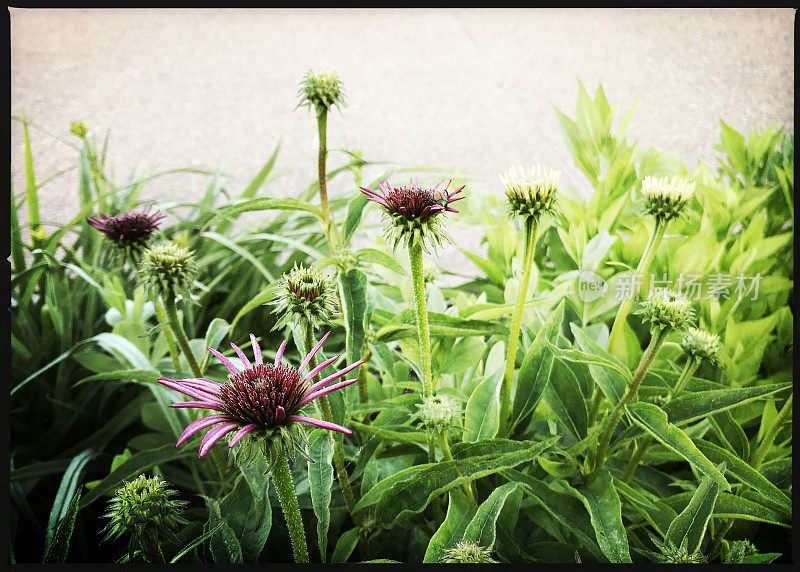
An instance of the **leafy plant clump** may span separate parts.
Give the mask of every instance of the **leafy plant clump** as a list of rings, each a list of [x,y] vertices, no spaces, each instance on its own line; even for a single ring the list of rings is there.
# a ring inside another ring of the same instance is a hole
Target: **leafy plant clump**
[[[557,110],[566,145],[593,192],[587,197],[560,181],[561,165],[516,167],[499,176],[496,188],[481,188],[457,174],[381,166],[354,152],[327,149],[327,113],[347,113],[342,82],[334,72],[308,72],[300,87],[300,106],[314,109],[319,140],[317,177],[299,192],[277,197],[279,145],[244,188],[220,171],[177,168],[119,182],[107,163],[107,142],[85,124],[74,124],[68,144],[76,149],[80,208],[66,225],[48,224],[39,213],[38,194],[61,176],[37,173],[28,131],[36,126],[23,117],[25,189],[11,190],[11,537],[9,562],[88,562],[763,563],[789,561],[792,505],[793,135],[773,127],[744,135],[722,121],[717,163],[688,170],[679,158],[626,141],[632,110],[618,120],[601,87],[592,98],[581,84],[574,118]],[[199,202],[142,201],[140,192],[157,177],[171,177],[183,188],[206,187]],[[438,263],[458,248],[451,237],[480,232],[480,252],[461,251],[473,266],[455,272]]]

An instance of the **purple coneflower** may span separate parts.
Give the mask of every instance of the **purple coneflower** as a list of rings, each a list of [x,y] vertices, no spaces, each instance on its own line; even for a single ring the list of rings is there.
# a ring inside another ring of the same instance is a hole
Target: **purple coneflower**
[[[247,369],[239,372],[231,361],[212,348],[208,348],[232,374],[226,384],[200,378],[180,380],[160,378],[158,382],[197,400],[175,403],[170,407],[193,407],[218,411],[219,414],[199,419],[189,424],[178,440],[176,447],[181,445],[195,433],[205,428],[215,426],[202,439],[198,457],[204,457],[218,440],[232,431],[236,431],[228,444],[230,449],[249,433],[259,431],[269,434],[276,429],[287,428],[295,422],[350,434],[350,430],[337,424],[301,415],[301,409],[317,398],[356,382],[356,378],[329,384],[362,364],[361,360],[311,385],[312,378],[337,359],[338,355],[324,361],[303,376],[299,373],[306,367],[328,337],[328,332],[297,367],[280,363],[288,341],[284,341],[278,349],[274,363],[264,364],[260,347],[252,333],[250,335],[256,363],[252,365],[241,349],[231,342],[233,349]]]
[[[105,235],[122,254],[126,258],[136,259],[145,248],[154,230],[158,229],[160,222],[167,216],[160,211],[151,212],[150,206],[144,210],[135,212],[126,212],[110,217],[102,213],[97,217],[87,217],[87,222]]]
[[[440,188],[445,180],[441,180],[434,188],[421,187],[413,177],[409,186],[393,187],[386,182],[380,182],[378,191],[360,186],[361,191],[372,201],[382,205],[389,221],[387,238],[392,242],[395,248],[403,239],[409,247],[424,243],[425,236],[429,236],[437,243],[441,243],[442,236],[437,215],[442,212],[459,212],[449,205],[466,197],[453,198],[463,190],[464,186],[449,194],[447,190],[452,180],[444,188]]]

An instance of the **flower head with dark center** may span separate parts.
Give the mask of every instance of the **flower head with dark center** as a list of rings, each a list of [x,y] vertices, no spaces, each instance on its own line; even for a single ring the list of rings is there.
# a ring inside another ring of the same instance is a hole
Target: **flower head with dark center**
[[[642,181],[641,188],[644,199],[644,212],[664,222],[669,221],[680,216],[687,206],[693,195],[695,187],[695,182],[690,182],[685,179],[674,177],[670,178],[666,177],[659,178],[652,176],[648,176]]]
[[[127,532],[141,533],[144,528],[173,529],[189,523],[181,516],[181,512],[188,502],[172,498],[178,493],[169,488],[169,484],[159,476],[148,478],[141,474],[137,479],[125,483],[117,491],[109,503],[108,511],[103,515],[110,520],[103,531],[107,533],[103,540],[107,540],[119,537]]]
[[[89,224],[104,234],[116,252],[126,260],[137,262],[148,243],[154,231],[158,229],[160,222],[167,216],[159,211],[151,212],[151,206],[142,211],[122,213],[111,217],[101,213],[98,217],[90,217],[86,219]]]
[[[305,358],[298,368],[281,362],[287,341],[283,342],[277,351],[274,363],[264,364],[260,347],[254,335],[250,334],[256,364],[251,363],[240,348],[231,342],[232,347],[245,367],[244,371],[239,371],[230,360],[212,348],[208,348],[230,372],[228,382],[220,383],[206,379],[173,380],[164,378],[159,379],[160,383],[196,400],[176,403],[171,407],[189,407],[213,410],[220,413],[191,422],[177,441],[178,447],[200,430],[214,426],[206,434],[200,445],[199,456],[204,457],[218,440],[229,433],[235,432],[227,446],[232,447],[248,434],[261,434],[271,441],[274,436],[284,437],[281,431],[293,428],[293,424],[299,423],[350,434],[350,430],[337,424],[301,415],[301,410],[317,398],[356,382],[357,378],[350,379],[330,384],[361,365],[361,360],[312,384],[311,380],[340,357],[338,355],[323,361],[304,375],[300,374],[329,337],[327,333]]]
[[[275,306],[273,313],[280,315],[274,329],[281,328],[291,323],[310,323],[315,328],[324,324],[329,324],[336,309],[338,298],[338,293],[331,277],[318,271],[314,267],[308,268],[302,265],[296,266],[288,273],[284,274],[273,302]]]
[[[402,241],[410,248],[417,245],[425,246],[425,239],[429,238],[433,244],[440,244],[445,239],[439,215],[444,212],[459,212],[449,205],[466,197],[456,197],[465,187],[465,185],[452,192],[447,191],[451,181],[442,189],[443,179],[432,188],[422,187],[412,178],[409,186],[393,187],[386,182],[380,182],[378,191],[360,186],[361,191],[372,201],[377,203],[383,207],[386,222],[387,240],[396,248]]]
[[[300,98],[300,102],[298,106],[312,106],[319,112],[328,110],[335,105],[344,105],[344,92],[341,81],[335,72],[325,71],[320,71],[316,72],[308,71],[305,76],[301,85],[299,94]]]
[[[144,251],[138,273],[144,283],[154,295],[160,295],[166,298],[173,299],[179,294],[186,294],[190,291],[197,273],[197,265],[192,252],[178,244],[170,242],[155,245]]]

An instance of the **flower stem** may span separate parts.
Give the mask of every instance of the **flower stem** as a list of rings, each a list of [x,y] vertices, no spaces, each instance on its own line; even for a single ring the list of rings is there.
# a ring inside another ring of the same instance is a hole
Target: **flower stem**
[[[332,219],[328,203],[326,165],[327,151],[327,109],[323,106],[317,108],[317,117],[319,141],[318,164],[319,192],[324,222],[324,230],[330,245],[330,230],[332,223]]]
[[[179,355],[174,334],[169,324],[165,309],[161,300],[160,299],[156,299],[155,309],[158,320],[164,326],[163,329],[166,341],[175,371],[178,372],[180,369]]]
[[[635,372],[633,382],[625,394],[615,406],[608,418],[606,426],[601,438],[594,464],[595,471],[601,467],[605,462],[610,441],[616,427],[623,414],[625,405],[631,401],[636,394],[645,374],[651,365],[665,339],[669,328],[662,328],[654,332]]]
[[[436,388],[432,379],[430,334],[428,322],[423,272],[422,244],[417,244],[409,247],[409,258],[410,262],[417,323],[420,358],[422,363],[423,375],[422,383],[423,389],[423,396],[431,396]]]
[[[366,378],[370,360],[372,355],[371,350],[367,347],[365,347],[365,352],[363,357],[364,363],[360,366],[357,385],[358,385],[359,403],[367,403],[368,398]]]
[[[609,338],[608,351],[616,357],[621,357],[622,352],[623,330],[626,320],[634,300],[633,292],[631,296],[626,298],[621,304],[612,326]],[[658,246],[663,238],[666,225],[660,218],[656,218],[655,227],[653,232],[649,239],[638,265],[635,273],[636,277],[640,276],[646,273],[650,266],[654,258]],[[600,399],[603,393],[599,393]]]
[[[624,483],[629,483],[646,452],[652,443],[652,437],[648,435],[637,442],[635,452],[628,464],[623,479]],[[671,393],[667,398],[666,402],[668,402],[681,391],[688,381],[699,367],[701,360],[697,358],[689,357],[679,378],[674,388]]]
[[[793,395],[790,395],[786,402],[780,411],[765,435],[763,440],[754,453],[752,457],[751,465],[755,470],[759,470],[769,450],[772,446],[779,432],[787,421],[791,421],[792,407],[792,401]]]
[[[309,559],[305,533],[286,454],[281,444],[276,452],[275,458],[271,468],[271,473],[286,522],[293,550],[295,562],[300,563],[308,563]]]
[[[499,422],[499,435],[506,435],[509,421],[511,402],[511,388],[516,359],[521,322],[531,277],[537,229],[537,217],[527,217],[525,221],[525,247],[522,272],[522,279],[517,294],[517,298],[510,329],[506,360],[506,365],[500,389]]]
[[[343,438],[342,434],[337,432],[334,436],[334,441],[333,462],[343,495],[351,513],[356,504],[355,497],[349,482],[349,477],[344,463]],[[316,343],[312,327],[310,323],[306,321],[305,328],[305,346],[306,356],[310,353]],[[329,422],[333,422],[331,408],[326,395],[324,395],[316,400],[320,407],[324,420]],[[309,362],[309,369],[314,369],[317,365],[316,355]],[[312,379],[316,383],[322,379],[319,373]]]
[[[455,460],[450,449],[446,433],[443,429],[439,431],[437,431],[439,439],[444,456],[447,461],[452,461],[454,464],[454,472],[457,479],[463,476],[458,466],[458,464]],[[470,501],[473,506],[477,506],[474,496],[471,489],[471,485],[469,481],[462,483],[462,489]]]
[[[202,373],[196,360],[191,350],[188,339],[180,323],[174,299],[167,296],[164,300],[164,304],[171,329],[175,333],[178,343],[188,362],[193,375],[197,378],[202,378]]]

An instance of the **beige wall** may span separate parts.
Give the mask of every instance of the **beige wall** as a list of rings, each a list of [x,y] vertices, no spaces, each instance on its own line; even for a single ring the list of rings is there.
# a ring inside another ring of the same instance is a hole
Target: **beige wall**
[[[421,163],[475,172],[475,191],[496,188],[496,173],[514,164],[538,161],[564,170],[564,180],[584,190],[586,184],[573,167],[558,130],[553,104],[573,115],[579,78],[592,93],[601,81],[610,100],[625,109],[641,98],[628,138],[682,156],[691,169],[699,158],[708,158],[718,137],[720,117],[740,128],[765,127],[773,120],[790,125],[793,120],[793,9],[710,10],[149,10],[38,10],[11,8],[12,111],[71,141],[70,121],[82,120],[100,133],[111,129],[110,159],[119,181],[126,179],[135,167],[137,173],[187,165],[212,168],[220,163],[242,183],[259,169],[280,137],[284,142],[279,168],[296,170],[272,192],[293,195],[314,176],[316,135],[313,117],[306,109],[295,110],[297,87],[307,68],[337,70],[346,85],[350,107],[333,114],[329,127],[330,147],[347,146],[363,150],[367,158],[407,165]],[[74,214],[77,201],[77,179],[72,172],[41,190],[42,219],[64,221]],[[40,179],[73,164],[75,152],[63,143],[33,131],[31,140]],[[146,196],[175,199],[202,194],[204,178],[176,175],[149,186]],[[21,130],[15,122],[12,128],[12,160],[15,190],[23,190]]]

